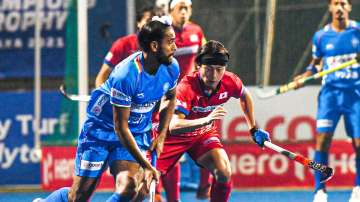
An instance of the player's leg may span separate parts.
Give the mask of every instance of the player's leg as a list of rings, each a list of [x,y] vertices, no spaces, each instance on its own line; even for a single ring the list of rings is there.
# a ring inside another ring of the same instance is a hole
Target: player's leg
[[[180,201],[180,170],[181,172],[180,164],[178,161],[168,172],[166,175],[161,176],[162,184],[166,192],[166,195],[167,201],[171,202],[175,202]]]
[[[94,191],[102,173],[106,168],[106,160],[108,156],[108,152],[106,148],[106,143],[102,143],[95,141],[95,139],[86,135],[82,133],[79,137],[77,150],[75,160],[75,176],[71,188],[62,188],[54,192],[47,197],[44,201],[50,201],[54,202],[61,201],[85,201],[89,200]]]
[[[356,202],[360,201],[360,138],[358,137],[353,137],[352,140],[353,145],[356,156],[355,159],[355,165],[356,171],[354,187],[352,191],[351,198],[350,196],[349,202]],[[359,135],[360,137],[360,134]]]
[[[144,176],[144,171],[142,167],[136,162],[123,160],[116,160],[111,163],[111,173],[114,177],[115,181],[115,191],[112,196],[108,198],[107,202],[128,201],[134,200],[137,197],[142,185],[142,180]]]
[[[219,202],[217,201],[225,202],[229,200],[232,185],[231,182],[231,169],[229,160],[227,155],[224,149],[220,148],[216,148],[209,151],[197,159],[197,163],[202,166],[208,170],[213,174],[214,178],[213,184],[212,184],[210,200],[212,202]]]
[[[231,169],[229,159],[220,141],[220,135],[216,132],[212,132],[214,133],[205,134],[200,138],[188,152],[193,159],[200,165],[204,168],[211,172],[214,178],[211,190],[210,199],[211,202],[225,202],[229,200],[230,195],[232,187],[231,178]]]
[[[342,92],[337,89],[330,87],[324,86],[321,90],[318,99],[317,126],[316,148],[314,160],[319,163],[326,165],[328,165],[328,161],[329,151],[333,134],[340,117],[341,113],[341,102],[338,101],[341,100],[343,95]],[[314,174],[315,184],[315,193],[313,202],[327,202],[327,197],[325,183],[319,183],[322,179],[322,174],[316,170]]]
[[[324,133],[318,133],[316,137],[315,155],[314,160],[319,163],[326,165],[328,165],[328,161],[329,151],[333,134],[331,133],[326,133],[322,132]],[[316,171],[315,171],[314,175],[315,181],[315,192],[322,189],[325,191],[326,190],[325,183],[320,183],[320,182],[322,179],[322,175],[320,172]]]
[[[351,107],[346,107],[350,109],[344,113],[345,128],[348,135],[352,138],[352,142],[354,150],[356,155],[355,160],[356,173],[355,178],[355,183],[349,202],[355,202],[360,201],[360,89],[359,92],[352,92],[348,94],[347,95],[346,104],[344,105]]]
[[[197,198],[200,199],[208,199],[210,196],[210,191],[212,180],[211,174],[210,173],[207,169],[201,168],[200,169],[200,180],[198,188],[196,195]]]
[[[173,135],[171,136],[167,136],[165,140],[164,145],[163,151],[160,156],[157,162],[157,169],[161,172],[162,176],[166,176],[174,174],[173,171],[174,166],[179,163],[178,162],[182,155],[191,147],[194,142],[195,137],[186,137]],[[167,202],[180,202],[180,188],[179,184],[180,176],[171,179],[175,179],[174,184],[175,182],[177,186],[172,189],[171,186],[163,186],[168,188],[166,190],[167,198]],[[165,182],[163,181],[165,185],[169,181]],[[176,169],[175,167],[175,172],[177,172]]]

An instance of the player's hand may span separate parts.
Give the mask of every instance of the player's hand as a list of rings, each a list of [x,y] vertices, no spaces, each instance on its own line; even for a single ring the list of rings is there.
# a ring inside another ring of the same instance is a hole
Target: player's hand
[[[271,141],[269,135],[270,134],[266,131],[258,128],[252,128],[250,131],[250,132],[255,143],[261,147],[264,147],[264,142],[267,141]]]
[[[304,82],[302,81],[303,79],[312,75],[311,71],[306,71],[306,72],[302,74],[295,77],[294,78],[293,82],[294,88],[295,89],[296,89],[300,88],[304,86]]]
[[[164,143],[166,135],[158,135],[154,140],[151,145],[150,147],[150,151],[156,150],[157,156],[158,158],[163,150],[164,144]]]
[[[149,166],[151,167],[146,167],[144,173],[144,182],[146,186],[146,192],[149,192],[150,188],[150,183],[151,185],[152,180],[154,180],[158,183],[159,182],[160,174],[153,166]]]
[[[223,119],[223,118],[226,114],[227,113],[224,108],[225,107],[219,106],[215,108],[206,118],[205,124],[207,124],[211,123],[215,120],[218,120]]]

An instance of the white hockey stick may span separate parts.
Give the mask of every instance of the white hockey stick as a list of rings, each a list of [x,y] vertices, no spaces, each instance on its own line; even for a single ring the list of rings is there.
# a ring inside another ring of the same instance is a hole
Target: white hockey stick
[[[154,180],[153,179],[150,185],[149,196],[149,202],[155,202],[156,186],[156,181]],[[152,162],[153,167],[156,167],[157,155],[156,150],[152,151],[151,156],[152,160],[151,164]]]
[[[90,100],[90,95],[83,95],[71,94],[67,94],[66,89],[65,91],[65,86],[63,85],[62,84],[59,88],[60,93],[66,98],[72,101],[87,102]]]

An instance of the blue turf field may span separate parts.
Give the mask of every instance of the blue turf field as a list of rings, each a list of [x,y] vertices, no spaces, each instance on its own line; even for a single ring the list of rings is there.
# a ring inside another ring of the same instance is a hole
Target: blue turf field
[[[311,202],[313,196],[311,191],[258,191],[254,192],[248,191],[233,191],[231,197],[231,202]],[[0,193],[0,202],[31,202],[33,198],[40,197],[44,197],[49,194],[44,192],[38,193],[31,192],[27,193]],[[345,191],[329,191],[329,198],[328,202],[347,202],[351,193],[350,189]],[[195,192],[181,192],[182,202],[204,202],[207,200],[195,200]],[[91,201],[94,202],[103,202],[112,194],[107,192],[97,192]]]

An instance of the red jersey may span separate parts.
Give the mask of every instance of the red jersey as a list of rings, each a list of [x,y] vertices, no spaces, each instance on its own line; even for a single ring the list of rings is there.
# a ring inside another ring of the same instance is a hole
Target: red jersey
[[[130,55],[139,50],[137,38],[137,34],[131,34],[124,37],[122,37],[116,40],[113,44],[110,50],[107,54],[104,60],[104,63],[108,64],[112,68],[116,66],[117,64]]]
[[[176,95],[177,99],[176,110],[186,115],[186,119],[196,119],[205,117],[209,114],[218,106],[222,105],[228,101],[231,97],[238,98],[242,97],[244,88],[241,80],[238,76],[233,73],[226,71],[223,77],[216,90],[209,97],[205,94],[203,89],[203,85],[200,80],[200,76],[198,72],[195,72],[189,75],[185,76],[178,86]],[[182,135],[190,136],[202,134],[211,130],[216,130],[215,125],[211,124],[197,129],[194,131]]]
[[[177,49],[174,55],[178,61],[180,68],[180,72],[179,81],[186,75],[193,71],[195,66],[195,57],[198,50],[205,42],[205,38],[202,30],[200,26],[194,23],[190,22],[185,24],[183,28],[181,29],[174,27],[176,37],[175,41]]]

